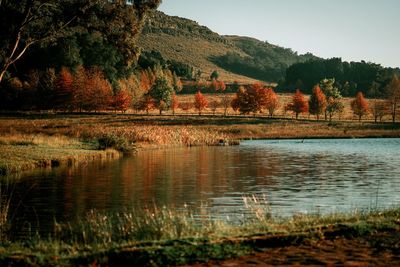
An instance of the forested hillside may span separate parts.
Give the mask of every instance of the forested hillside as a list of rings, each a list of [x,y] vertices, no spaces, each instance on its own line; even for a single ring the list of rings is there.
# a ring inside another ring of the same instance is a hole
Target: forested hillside
[[[201,72],[203,77],[208,77],[213,70],[217,70],[220,74],[220,78],[227,82],[240,81],[250,81],[253,79],[261,80],[267,82],[277,82],[283,79],[286,68],[294,63],[303,62],[309,59],[315,59],[316,57],[310,54],[300,56],[291,50],[277,46],[251,38],[234,36],[221,36],[207,28],[191,20],[178,17],[169,16],[157,11],[153,15],[149,17],[144,27],[139,43],[146,55],[153,51],[153,55],[159,52],[163,60],[179,62],[193,68],[193,76],[197,75]]]

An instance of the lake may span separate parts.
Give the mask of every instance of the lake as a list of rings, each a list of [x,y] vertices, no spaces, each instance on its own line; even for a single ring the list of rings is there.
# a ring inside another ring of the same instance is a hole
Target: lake
[[[196,212],[207,210],[215,218],[235,218],[245,213],[243,196],[256,196],[267,202],[274,216],[288,216],[298,213],[329,213],[365,209],[389,207],[400,204],[400,138],[390,138],[386,139],[326,139],[304,140],[268,140],[244,141],[238,146],[233,146],[178,148],[140,151],[135,155],[111,162],[98,162],[79,167],[34,172],[24,177],[12,187],[11,216],[16,231],[40,230],[41,232],[50,229],[54,221],[73,221],[83,216],[92,209],[102,212],[118,212],[135,207],[167,206],[181,210],[185,205]]]

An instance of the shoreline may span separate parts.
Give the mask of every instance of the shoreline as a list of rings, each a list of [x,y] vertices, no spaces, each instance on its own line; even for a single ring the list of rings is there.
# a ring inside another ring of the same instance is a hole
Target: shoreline
[[[196,228],[195,232],[189,232],[185,235],[142,240],[129,239],[122,241],[108,239],[108,235],[104,236],[107,241],[100,239],[91,243],[54,238],[37,240],[32,242],[4,242],[0,247],[0,265],[9,266],[77,266],[99,265],[110,266],[123,266],[127,265],[138,266],[205,266],[227,262],[243,263],[238,266],[248,266],[247,260],[260,258],[271,261],[270,255],[279,255],[285,257],[283,263],[290,264],[298,264],[301,259],[291,257],[300,250],[302,255],[306,253],[312,253],[308,256],[311,263],[318,257],[319,252],[334,258],[338,255],[337,247],[332,247],[332,243],[346,244],[347,251],[360,255],[359,261],[365,264],[369,262],[381,262],[384,255],[385,262],[400,262],[397,252],[399,248],[398,239],[400,235],[400,208],[389,209],[326,215],[307,215],[278,220],[271,218],[264,217],[252,223],[240,226],[224,225],[211,223],[212,228],[204,227]],[[176,219],[180,218],[179,214],[173,212],[165,223],[174,227],[178,227]],[[156,219],[160,215],[162,220],[167,219],[161,209],[154,214],[149,214]],[[337,259],[344,263],[349,259],[345,258]],[[170,209],[165,212],[171,213]],[[357,246],[362,245],[362,249]]]
[[[297,139],[301,140],[320,139],[386,138],[400,138],[400,124],[366,122],[362,123],[337,121],[334,122],[251,117],[240,117],[236,116],[228,117],[178,116],[149,116],[116,114],[70,115],[46,114],[43,119],[42,114],[36,115],[30,115],[28,119],[20,116],[7,116],[3,114],[0,118],[0,177],[6,173],[22,173],[33,169],[73,165],[93,160],[118,158],[126,154],[131,154],[138,150],[178,147],[225,145],[238,145],[240,141],[253,140],[280,140]],[[99,143],[100,139],[104,143],[100,150]]]

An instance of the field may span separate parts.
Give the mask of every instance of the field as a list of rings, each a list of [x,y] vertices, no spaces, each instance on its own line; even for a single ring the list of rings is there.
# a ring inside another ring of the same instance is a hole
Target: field
[[[222,116],[222,109],[220,114],[213,115],[209,113],[201,116],[190,113],[185,113],[176,112],[175,116],[167,113],[161,116],[156,113],[148,115],[138,114],[60,114],[53,113],[43,114],[24,114],[4,115],[0,117],[0,169],[3,174],[13,173],[40,167],[51,167],[65,164],[69,165],[93,159],[115,158],[119,154],[116,150],[127,153],[131,152],[137,149],[149,147],[188,146],[232,144],[237,144],[240,140],[247,139],[276,138],[346,138],[369,137],[400,137],[400,124],[384,123],[373,123],[372,120],[360,122],[351,119],[331,122],[305,118],[298,120],[283,116],[272,118],[262,115],[251,116],[231,115],[226,117]],[[182,96],[181,101],[189,101],[191,96]]]

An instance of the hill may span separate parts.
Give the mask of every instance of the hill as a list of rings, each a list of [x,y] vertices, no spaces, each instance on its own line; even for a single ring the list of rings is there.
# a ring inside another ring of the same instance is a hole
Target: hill
[[[169,16],[159,11],[156,11],[148,16],[141,35],[138,42],[143,51],[148,52],[154,51],[159,52],[163,59],[187,64],[193,68],[195,72],[201,71],[201,76],[207,78],[213,70],[217,70],[224,81],[231,82],[235,81],[244,82],[251,82],[255,80],[261,80],[271,82],[276,82],[284,78],[285,69],[295,63],[304,62],[308,59],[316,57],[310,54],[300,56],[290,49],[284,48],[254,39],[249,37],[229,36],[222,36],[203,26],[194,21],[187,19],[174,16]]]

